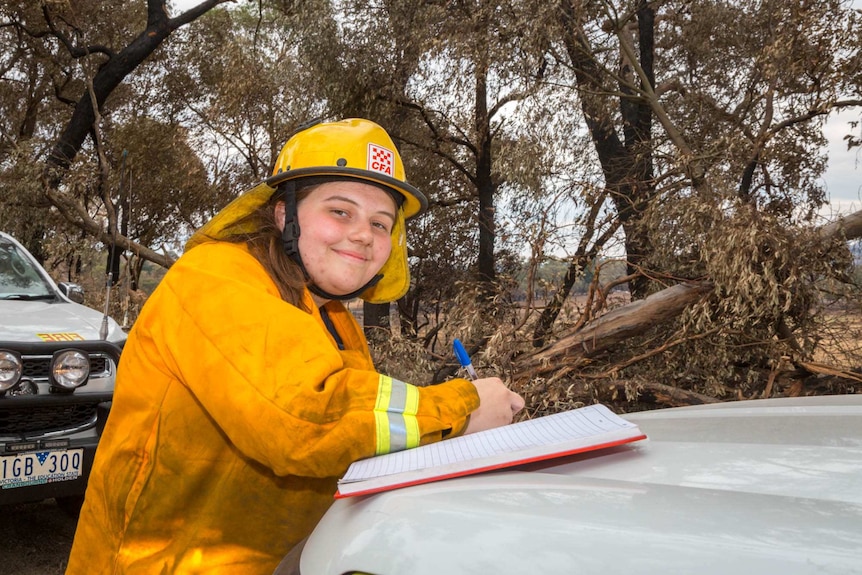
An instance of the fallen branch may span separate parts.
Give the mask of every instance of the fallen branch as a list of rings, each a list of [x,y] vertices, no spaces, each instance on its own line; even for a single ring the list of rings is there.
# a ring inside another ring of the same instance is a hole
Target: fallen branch
[[[677,317],[684,309],[712,292],[712,285],[708,282],[679,284],[611,311],[586,325],[576,332],[563,337],[538,352],[519,358],[516,362],[515,379],[526,379],[564,370],[570,370],[590,358],[633,336],[643,333],[649,328]]]
[[[601,385],[614,395],[625,393],[631,394],[633,390],[638,394],[637,402],[648,402],[654,404],[658,407],[674,407],[718,403],[722,400],[710,396],[691,391],[685,390],[668,385],[655,382],[640,382],[636,384],[619,380],[601,383]]]
[[[522,356],[515,361],[514,380],[523,382],[535,377],[545,377],[552,373],[557,376],[567,375],[586,364],[590,359],[631,337],[642,334],[652,327],[678,317],[687,307],[712,293],[713,285],[707,281],[675,285],[645,298],[613,310],[588,323],[576,326],[573,331],[535,353]],[[847,240],[862,237],[862,210],[839,219],[819,229],[822,238]],[[821,364],[799,361],[795,361],[796,365],[813,373],[819,373],[860,380],[860,376]],[[780,335],[793,347],[800,350],[786,326],[779,324]]]
[[[806,362],[796,360],[795,364],[813,374],[817,374],[852,380],[862,383],[862,374],[836,368],[825,364],[814,362]]]
[[[846,216],[840,217],[836,220],[820,228],[819,232],[822,237],[827,238],[831,238],[838,234],[843,234],[843,239],[849,240],[862,237],[862,211],[858,211]]]

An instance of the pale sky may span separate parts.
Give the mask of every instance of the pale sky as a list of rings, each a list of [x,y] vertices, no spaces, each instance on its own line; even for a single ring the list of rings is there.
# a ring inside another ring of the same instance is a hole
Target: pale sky
[[[862,123],[862,111],[857,109],[853,111],[848,111],[830,118],[826,125],[825,133],[830,142],[828,151],[829,157],[829,162],[827,170],[824,176],[825,185],[833,210],[838,213],[845,214],[862,209],[862,149],[856,148],[848,151],[846,143],[842,138],[846,134],[851,132],[847,122],[853,120]],[[860,125],[857,125],[853,131],[857,139],[862,137]]]

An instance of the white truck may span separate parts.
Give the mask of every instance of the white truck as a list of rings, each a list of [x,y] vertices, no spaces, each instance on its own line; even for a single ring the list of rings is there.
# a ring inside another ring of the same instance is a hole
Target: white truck
[[[11,236],[0,231],[0,505],[55,498],[60,507],[74,515],[80,507],[99,437],[110,409],[117,367],[126,335],[117,322],[98,311],[82,305],[83,292],[77,284],[55,282],[31,254]]]
[[[275,571],[275,575],[435,575],[614,574],[783,575],[862,574],[862,394],[765,399],[666,409],[623,415],[647,435],[647,439],[618,446],[459,478],[336,500],[303,546],[297,546]]]

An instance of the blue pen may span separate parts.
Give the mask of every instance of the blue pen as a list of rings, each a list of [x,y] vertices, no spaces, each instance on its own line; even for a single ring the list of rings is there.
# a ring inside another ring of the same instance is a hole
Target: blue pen
[[[456,355],[461,366],[465,368],[472,380],[478,379],[478,376],[473,366],[470,358],[463,345],[460,340],[456,338],[453,342],[453,346],[455,354]]]

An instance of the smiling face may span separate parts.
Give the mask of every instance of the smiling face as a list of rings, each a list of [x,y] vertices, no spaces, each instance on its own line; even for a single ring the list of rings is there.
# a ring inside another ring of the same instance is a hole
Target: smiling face
[[[323,291],[336,295],[349,294],[365,285],[377,274],[389,257],[392,247],[391,234],[396,218],[396,206],[392,197],[377,186],[353,181],[334,181],[319,185],[298,203],[297,208],[300,229],[299,250],[305,268],[313,283]],[[284,203],[279,203],[276,212],[279,223],[284,224]],[[326,301],[315,294],[315,301],[319,306]]]

